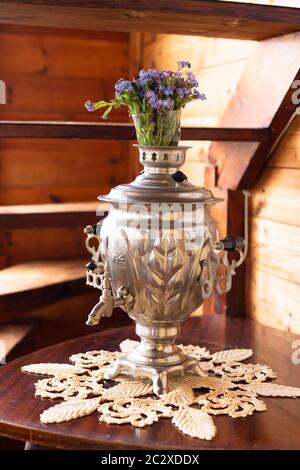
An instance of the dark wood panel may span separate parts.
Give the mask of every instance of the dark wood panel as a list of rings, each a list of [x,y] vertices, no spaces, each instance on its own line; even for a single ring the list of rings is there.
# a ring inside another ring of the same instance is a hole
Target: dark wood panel
[[[254,414],[246,418],[232,419],[227,416],[214,417],[218,432],[212,441],[199,440],[184,435],[166,418],[151,426],[138,430],[128,425],[111,425],[100,423],[96,413],[78,420],[58,424],[42,425],[39,420],[40,413],[54,404],[49,400],[44,400],[34,397],[34,383],[38,380],[36,375],[22,373],[20,367],[26,364],[48,362],[67,362],[70,355],[82,351],[104,349],[115,350],[122,339],[135,337],[132,327],[124,327],[100,332],[41,350],[10,363],[0,369],[0,434],[6,436],[47,446],[65,449],[195,449],[299,449],[300,445],[299,427],[300,423],[299,400],[284,398],[265,398],[267,411]],[[183,326],[182,334],[178,341],[184,344],[194,344],[206,347],[212,351],[235,348],[252,348],[254,352],[251,363],[267,364],[277,372],[279,378],[278,383],[300,387],[299,365],[291,363],[291,344],[298,336],[262,326],[254,322],[227,318],[223,316],[214,315],[207,317],[189,319]]]
[[[243,2],[223,2],[207,0],[159,0],[151,3],[147,0],[121,0],[117,2],[109,0],[83,0],[75,3],[71,0],[8,0],[0,2],[2,24],[19,24],[56,27],[76,28],[92,30],[123,31],[131,32],[136,31],[158,32],[231,38],[259,40],[298,31],[300,27],[300,9],[241,3]]]
[[[95,122],[91,123],[81,122],[58,122],[52,121],[39,122],[31,121],[27,122],[23,121],[0,121],[0,137],[12,138],[55,138],[104,139],[127,140],[132,140],[136,139],[134,126],[130,123],[109,123]],[[212,128],[182,127],[182,140],[235,141],[266,141],[269,137],[269,133],[268,129],[244,128]]]

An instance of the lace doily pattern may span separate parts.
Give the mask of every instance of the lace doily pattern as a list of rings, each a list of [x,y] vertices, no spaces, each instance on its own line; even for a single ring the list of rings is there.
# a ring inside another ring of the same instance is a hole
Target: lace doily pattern
[[[135,347],[137,343],[129,339],[120,344],[120,351],[111,352],[103,350],[74,354],[69,359],[72,364],[47,363],[27,365],[22,368],[23,372],[48,376],[37,381],[35,385],[35,396],[60,401],[59,403],[45,410],[40,417],[42,423],[47,424],[65,422],[99,412],[99,421],[111,424],[129,424],[138,428],[147,426],[167,418],[183,433],[194,438],[210,440],[218,433],[213,417],[224,414],[234,418],[244,417],[266,410],[266,404],[260,397],[300,397],[300,388],[282,385],[273,382],[277,375],[269,366],[241,362],[251,357],[253,353],[251,349],[234,349],[212,353],[203,347],[188,345],[180,345],[185,354],[196,359],[208,376],[202,377],[189,373],[184,376],[170,377],[168,393],[158,397],[153,394],[152,382],[147,378],[134,378],[127,374],[122,373],[113,381],[104,381],[104,372],[116,359]]]

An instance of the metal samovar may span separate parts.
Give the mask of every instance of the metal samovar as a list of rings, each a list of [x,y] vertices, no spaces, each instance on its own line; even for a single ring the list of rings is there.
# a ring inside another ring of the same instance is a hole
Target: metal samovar
[[[144,169],[132,183],[120,185],[112,189],[108,195],[98,198],[110,203],[109,215],[96,226],[85,227],[87,249],[93,257],[87,266],[87,284],[102,291],[99,301],[90,312],[87,325],[97,325],[101,317],[110,317],[114,307],[121,307],[136,324],[136,332],[141,341],[118,359],[105,372],[105,379],[112,379],[124,370],[135,376],[147,376],[152,379],[154,392],[160,394],[168,391],[168,377],[190,371],[199,375],[205,375],[195,359],[187,356],[174,342],[180,331],[180,325],[213,293],[214,284],[219,295],[231,289],[231,278],[246,256],[247,243],[240,237],[230,237],[220,240],[216,222],[211,215],[211,207],[222,201],[205,188],[193,186],[179,169],[184,164],[187,147],[153,147],[138,145],[140,161]],[[237,251],[237,259],[228,259],[229,251]]]

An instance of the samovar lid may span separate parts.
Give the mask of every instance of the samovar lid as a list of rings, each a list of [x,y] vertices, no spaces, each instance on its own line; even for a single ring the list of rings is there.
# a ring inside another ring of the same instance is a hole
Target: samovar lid
[[[107,202],[115,203],[193,203],[200,203],[215,204],[223,200],[220,198],[215,198],[210,190],[203,187],[192,185],[184,174],[179,168],[184,164],[186,152],[190,147],[159,147],[138,145],[140,162],[145,168],[134,181],[128,184],[119,185],[111,190],[107,195],[97,198]]]

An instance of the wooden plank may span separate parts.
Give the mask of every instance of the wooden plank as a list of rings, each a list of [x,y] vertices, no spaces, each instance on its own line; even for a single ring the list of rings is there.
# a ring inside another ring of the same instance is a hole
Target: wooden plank
[[[175,0],[171,3],[167,0],[158,0],[150,4],[145,0],[137,2],[133,0],[120,0],[116,3],[109,0],[91,0],[87,3],[83,1],[75,3],[71,0],[19,0],[0,1],[1,24],[21,24],[56,27],[76,28],[92,30],[123,31],[138,31],[159,32],[242,39],[260,40],[297,31],[300,29],[300,17],[298,8],[275,7],[262,5],[247,4],[240,2],[218,2],[207,0]]]
[[[7,312],[11,310],[21,310],[35,308],[46,303],[54,302],[64,298],[84,292],[86,288],[85,281],[85,259],[71,259],[69,260],[63,260],[39,261],[20,264],[4,269],[0,273],[0,317],[2,312]]]
[[[183,57],[192,63],[192,71],[201,77],[201,71],[210,68],[220,67],[219,66],[236,62],[244,62],[257,45],[254,41],[240,41],[232,39],[226,39],[192,36],[183,36],[179,38],[178,35],[162,34],[154,34],[144,33],[143,38],[144,47],[143,59],[145,68],[164,68],[173,70],[179,57]]]
[[[109,38],[109,42],[117,42],[128,41],[128,34],[126,33],[114,31],[115,32],[99,31],[90,31],[81,29],[77,29],[53,27],[48,28],[44,26],[43,27],[26,25],[16,25],[7,23],[1,25],[1,33],[10,34],[15,34],[24,36],[33,35],[38,35],[39,37],[48,36],[59,36],[62,38],[78,37],[79,36],[83,39],[96,39],[100,41],[105,41]]]
[[[98,195],[107,194],[112,186],[88,185],[88,181],[86,186],[61,186],[57,185],[33,187],[29,188],[20,186],[16,187],[11,187],[1,188],[0,200],[2,205],[42,204],[53,203],[81,202],[85,201],[87,202],[93,200]]]
[[[93,225],[99,221],[100,216],[103,216],[108,210],[108,204],[100,203],[96,202],[88,202],[53,204],[19,205],[0,206],[0,228],[7,229],[27,228],[72,227],[84,226],[89,224]]]
[[[259,182],[251,193],[250,201],[250,212],[251,216],[272,220],[291,225],[300,226],[299,190],[300,186],[300,171],[293,169],[287,169],[268,168],[264,172]]]
[[[19,263],[25,263],[37,260],[54,260],[58,258],[71,259],[69,258],[85,257],[88,261],[89,257],[85,245],[85,235],[83,231],[84,226],[80,227],[37,228],[28,229],[24,228],[9,230],[2,230],[3,234],[2,239],[2,251],[5,256],[5,266],[12,266]]]
[[[247,313],[249,317],[258,321],[263,324],[273,327],[289,331],[299,335],[300,333],[300,313],[299,309],[300,301],[300,292],[299,285],[282,279],[265,272],[255,269],[250,272],[247,277]]]
[[[135,130],[133,124],[129,123],[101,123],[95,122],[91,123],[73,122],[39,122],[31,121],[27,122],[21,121],[0,121],[0,137],[13,138],[69,138],[94,139],[135,140]],[[268,140],[269,134],[268,129],[242,128],[212,128],[182,127],[182,140],[199,140],[238,141],[263,141]]]
[[[296,169],[300,169],[300,144],[297,148],[282,146],[284,147],[278,147],[273,157],[268,160],[267,165],[268,168],[287,169],[285,168]]]
[[[300,115],[297,115],[291,124],[288,130],[280,142],[272,156],[267,162],[267,168],[289,168],[300,169]]]
[[[109,100],[114,97],[114,88],[117,77],[97,78],[85,78],[65,76],[49,76],[41,74],[24,75],[11,73],[5,68],[1,73],[1,78],[5,83],[9,84],[7,96],[7,106],[1,106],[0,111],[0,119],[27,120],[37,120],[88,121],[97,119],[93,113],[89,113],[84,107],[84,104],[87,99],[96,100],[100,99]],[[116,110],[111,114],[111,121],[116,120],[123,121],[128,119],[128,109],[124,106]],[[100,122],[100,114],[98,118]]]
[[[11,75],[44,75],[52,77],[62,77],[96,79],[114,78],[126,76],[128,72],[128,34],[123,34],[119,36],[115,33],[106,33],[106,37],[99,37],[95,35],[85,39],[79,31],[76,35],[65,36],[56,30],[41,33],[40,29],[33,31],[24,34],[15,32],[11,33],[1,31],[0,48],[0,75],[9,73]]]
[[[38,186],[100,186],[110,186],[127,181],[128,163],[127,149],[123,147],[121,142],[97,142],[93,145],[87,141],[83,140],[79,142],[59,140],[20,139],[14,142],[10,140],[2,141],[1,148],[1,172],[0,179],[2,188],[19,186],[31,188]]]
[[[250,220],[251,234],[250,259],[251,269],[263,271],[280,278],[294,283],[300,285],[300,272],[299,268],[300,262],[300,227],[252,217]]]
[[[295,110],[296,105],[292,103],[291,96],[294,91],[291,87],[293,81],[300,76],[300,57],[299,53],[300,41],[300,33],[281,38],[277,38],[264,41],[258,45],[257,49],[248,62],[236,92],[232,98],[220,124],[222,126],[255,126],[270,127],[272,134],[269,141],[260,146],[254,143],[240,145],[236,143],[228,144],[224,143],[220,144],[214,143],[210,150],[210,159],[218,163],[218,186],[231,189],[250,187],[254,184],[277,139],[288,123]],[[274,66],[282,70],[281,79],[274,82]]]

